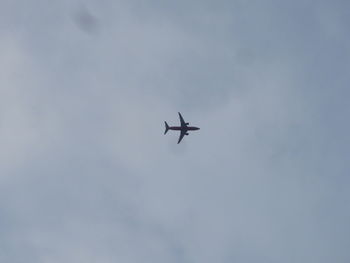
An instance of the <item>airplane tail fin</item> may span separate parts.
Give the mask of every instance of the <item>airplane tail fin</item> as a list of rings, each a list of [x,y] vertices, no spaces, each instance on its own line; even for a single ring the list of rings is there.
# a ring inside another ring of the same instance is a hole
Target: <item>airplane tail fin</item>
[[[165,120],[165,130],[164,134],[166,134],[168,132],[169,128],[169,126]]]

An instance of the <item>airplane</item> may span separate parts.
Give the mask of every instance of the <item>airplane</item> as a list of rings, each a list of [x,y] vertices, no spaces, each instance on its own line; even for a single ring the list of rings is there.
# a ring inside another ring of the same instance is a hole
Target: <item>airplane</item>
[[[185,122],[180,112],[178,112],[180,120],[180,122],[181,126],[169,126],[165,120],[165,130],[164,134],[165,134],[169,131],[167,130],[179,130],[180,132],[180,134],[177,145],[178,144],[179,144],[185,135],[189,135],[188,131],[200,130],[199,129],[201,128],[191,126],[187,126],[190,124],[186,122]]]

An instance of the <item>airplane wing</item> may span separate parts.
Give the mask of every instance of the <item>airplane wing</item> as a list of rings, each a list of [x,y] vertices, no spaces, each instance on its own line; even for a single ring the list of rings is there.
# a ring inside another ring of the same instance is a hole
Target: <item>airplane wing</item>
[[[180,120],[181,126],[182,127],[187,127],[186,123],[183,118],[181,114],[179,113],[181,112],[178,112]]]
[[[180,136],[178,141],[178,145],[180,143],[183,138],[186,134],[186,131],[185,130],[181,130]]]

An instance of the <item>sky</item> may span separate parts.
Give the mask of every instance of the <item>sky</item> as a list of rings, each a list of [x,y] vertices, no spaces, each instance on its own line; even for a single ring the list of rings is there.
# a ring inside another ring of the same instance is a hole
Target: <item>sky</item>
[[[196,263],[216,262],[303,263],[349,262],[350,225],[349,192],[350,149],[349,98],[350,35],[348,30],[350,3],[342,0],[328,1],[226,0],[212,1],[61,0],[57,1],[31,0],[0,0],[0,262],[25,263],[91,262]],[[187,122],[202,129],[187,136],[177,145],[178,134],[172,130],[164,137],[164,120],[173,126],[179,123],[177,112],[181,112]]]

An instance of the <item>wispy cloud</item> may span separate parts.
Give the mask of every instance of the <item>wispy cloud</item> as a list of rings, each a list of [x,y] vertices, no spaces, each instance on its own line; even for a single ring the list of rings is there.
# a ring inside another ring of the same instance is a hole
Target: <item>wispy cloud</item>
[[[348,179],[348,80],[347,67],[349,63],[346,5],[343,1],[311,3],[300,1],[287,3],[243,1],[210,3],[180,2],[169,4],[152,1],[146,4],[127,1],[97,3],[91,1],[83,6],[77,1],[61,1],[48,4],[38,1],[30,1],[23,6],[17,1],[0,3],[0,21],[5,26],[0,29],[0,215],[0,261],[9,262],[233,262],[348,262],[350,257],[347,247],[349,242]],[[175,133],[163,136],[163,121],[178,122],[176,112],[180,110],[188,121],[202,128],[199,132],[187,137],[177,146]]]

